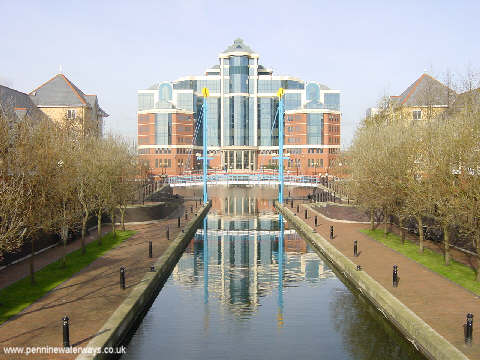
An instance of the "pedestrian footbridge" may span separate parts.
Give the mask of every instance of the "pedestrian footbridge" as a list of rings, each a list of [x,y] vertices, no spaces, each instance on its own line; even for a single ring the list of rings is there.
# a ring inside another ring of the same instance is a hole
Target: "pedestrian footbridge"
[[[262,185],[276,185],[280,184],[279,177],[278,175],[259,174],[211,174],[207,176],[207,185],[245,185],[249,186]],[[320,184],[323,184],[323,178],[319,176],[298,176],[291,175],[283,177],[285,186],[294,186],[298,187],[302,186],[307,187],[315,187]],[[179,176],[170,176],[167,181],[171,187],[199,186],[203,186],[203,179],[202,175],[183,175]]]

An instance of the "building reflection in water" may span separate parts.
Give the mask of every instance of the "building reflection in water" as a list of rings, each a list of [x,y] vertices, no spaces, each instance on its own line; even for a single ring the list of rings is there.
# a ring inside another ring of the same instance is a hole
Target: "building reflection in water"
[[[242,318],[248,318],[256,311],[263,297],[274,292],[278,292],[278,306],[277,323],[280,328],[283,324],[283,290],[301,281],[315,283],[335,276],[329,268],[296,232],[288,227],[281,216],[273,213],[259,212],[258,207],[249,205],[257,203],[243,197],[235,198],[231,197],[215,201],[217,208],[213,208],[203,224],[203,228],[199,229],[172,273],[173,280],[180,284],[196,287],[204,286],[204,303],[207,308],[205,313],[208,314],[209,300],[217,299],[233,313]],[[224,209],[231,209],[242,209],[234,215]]]

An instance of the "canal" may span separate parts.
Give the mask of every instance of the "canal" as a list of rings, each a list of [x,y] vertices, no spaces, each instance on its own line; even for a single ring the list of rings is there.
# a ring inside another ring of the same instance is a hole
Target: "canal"
[[[122,359],[320,359],[363,359],[367,360],[402,359],[425,359],[419,352],[357,292],[338,278],[325,259],[320,256],[292,229],[273,210],[272,204],[277,195],[276,189],[267,187],[245,188],[219,187],[209,191],[213,206],[206,220],[206,228],[199,229],[176,266],[164,287],[127,345],[128,351]],[[293,196],[304,196],[307,190],[291,189]],[[193,189],[182,189],[179,193],[190,197]]]

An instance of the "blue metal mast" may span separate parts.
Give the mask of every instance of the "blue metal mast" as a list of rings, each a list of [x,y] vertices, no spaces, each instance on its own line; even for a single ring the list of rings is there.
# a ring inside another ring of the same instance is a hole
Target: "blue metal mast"
[[[283,160],[289,158],[283,156],[284,136],[284,89],[280,88],[277,93],[277,95],[279,98],[279,109],[278,113],[279,125],[279,154],[278,158],[279,164],[279,178],[280,186],[278,198],[278,202],[283,205],[284,181],[284,165]]]
[[[202,117],[203,125],[203,156],[200,158],[203,159],[203,200],[205,205],[208,201],[207,184],[207,180],[208,162],[209,158],[207,156],[207,119],[208,113],[207,98],[209,94],[208,88],[202,88],[203,99],[203,113]]]

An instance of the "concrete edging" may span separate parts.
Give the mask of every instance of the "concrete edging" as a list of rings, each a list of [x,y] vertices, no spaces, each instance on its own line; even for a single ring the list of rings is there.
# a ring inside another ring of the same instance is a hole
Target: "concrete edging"
[[[440,360],[469,360],[464,354],[439,334],[379,283],[363,271],[356,271],[356,265],[350,259],[345,256],[324,238],[316,232],[308,225],[286,207],[275,202],[275,206],[306,240],[307,240],[331,262],[339,272],[376,306],[378,310],[400,330],[406,337],[410,341],[425,355],[429,358]]]
[[[171,272],[206,215],[211,207],[211,200],[209,203],[199,210],[198,215],[187,224],[183,233],[179,233],[162,255],[155,263],[156,272],[147,272],[139,284],[137,284],[97,333],[95,337],[88,343],[87,348],[94,349],[121,346],[136,324],[141,320],[155,298],[164,283],[168,278]],[[79,360],[106,359],[112,355],[100,353],[101,354],[81,354],[75,359]]]

